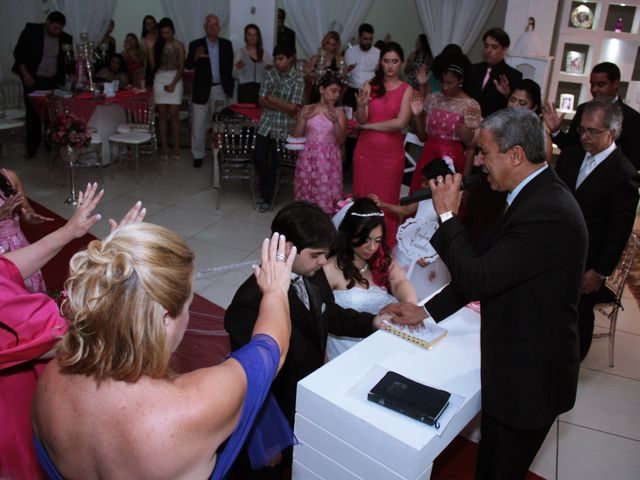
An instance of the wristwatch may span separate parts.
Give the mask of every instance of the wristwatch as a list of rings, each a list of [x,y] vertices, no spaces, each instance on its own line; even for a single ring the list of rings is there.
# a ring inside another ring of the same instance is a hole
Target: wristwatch
[[[446,211],[439,215],[439,224],[441,225],[448,220],[454,217],[454,212],[450,211]]]

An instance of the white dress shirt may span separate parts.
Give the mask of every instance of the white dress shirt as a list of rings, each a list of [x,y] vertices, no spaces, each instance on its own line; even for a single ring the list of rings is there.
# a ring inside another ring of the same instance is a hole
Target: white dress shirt
[[[361,89],[365,82],[373,78],[380,59],[380,50],[373,46],[367,51],[362,51],[358,44],[349,48],[345,53],[345,61],[347,65],[357,64],[349,75],[347,83],[351,88]]]

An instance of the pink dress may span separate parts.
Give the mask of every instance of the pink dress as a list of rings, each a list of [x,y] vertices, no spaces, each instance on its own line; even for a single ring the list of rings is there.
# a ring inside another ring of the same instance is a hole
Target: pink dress
[[[305,200],[318,204],[328,215],[336,212],[336,202],[342,199],[342,157],[341,148],[338,144],[335,136],[333,123],[322,113],[314,116],[307,121],[305,135],[307,139],[304,150],[300,154],[297,159],[295,175],[295,200]]]
[[[464,121],[464,115],[473,113],[480,117],[480,106],[474,99],[463,99],[448,97],[439,92],[427,96],[424,107],[427,117],[426,131],[427,135],[427,140],[413,175],[410,187],[411,192],[422,188],[423,177],[421,171],[423,167],[434,159],[446,156],[452,159],[457,173],[463,173],[466,160],[466,153],[455,128]]]
[[[7,252],[19,249],[29,245],[29,243],[20,228],[19,214],[16,214],[12,217],[0,221],[0,246],[3,251]],[[46,292],[46,286],[40,270],[25,280],[26,288],[31,292]],[[0,205],[4,204],[5,199],[0,192]]]
[[[65,332],[67,323],[59,313],[57,304],[49,297],[40,293],[30,293],[26,289],[20,273],[14,264],[0,254],[0,338],[0,423],[2,431],[0,438],[0,478],[31,479],[46,478],[39,468],[31,438],[32,434],[30,411],[37,379],[46,362],[36,360],[52,348]]]
[[[404,135],[402,131],[392,132],[381,132],[370,130],[361,130],[354,154],[353,192],[355,196],[362,197],[372,193],[376,194],[384,203],[397,204],[400,196],[400,190],[404,169]],[[400,111],[403,95],[409,84],[404,82],[394,90],[387,91],[383,97],[378,97],[371,99],[368,106],[369,112],[368,123],[376,123],[393,119],[397,117]],[[396,234],[399,221],[398,216],[385,211],[386,235],[386,242],[389,247],[395,245]]]

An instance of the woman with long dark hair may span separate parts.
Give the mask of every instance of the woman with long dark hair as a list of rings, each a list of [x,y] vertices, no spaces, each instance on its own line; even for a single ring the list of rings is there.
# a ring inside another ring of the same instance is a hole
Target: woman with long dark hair
[[[331,257],[323,268],[333,291],[336,303],[343,307],[376,314],[387,304],[406,301],[416,303],[416,292],[403,271],[391,256],[385,240],[388,233],[385,223],[385,215],[370,198],[359,198],[352,204],[345,206],[333,219],[338,228],[338,242],[335,255]],[[329,359],[334,358],[361,340],[330,335],[327,346],[327,355]]]
[[[381,52],[380,61],[373,79],[365,84],[357,96],[356,118],[361,130],[354,154],[353,193],[357,196],[366,196],[374,192],[385,203],[397,203],[400,195],[400,188],[404,171],[404,140],[403,129],[408,125],[411,115],[410,100],[413,93],[413,88],[399,77],[404,57],[402,48],[396,42],[388,42]],[[387,225],[387,243],[391,248],[395,243],[395,238],[398,225],[398,216],[391,214],[385,218]]]
[[[416,90],[420,88],[420,83],[418,77],[418,73],[422,70],[426,74],[430,67],[433,60],[432,54],[426,34],[423,33],[418,35],[415,46],[416,50],[409,54],[404,72],[407,82]]]
[[[184,45],[174,37],[175,29],[172,21],[168,18],[163,18],[158,25],[159,36],[154,46],[153,55],[149,55],[149,63],[155,74],[153,87],[155,104],[157,105],[159,116],[159,126],[162,150],[161,159],[168,159],[167,128],[167,118],[170,118],[173,137],[173,160],[180,160],[180,149],[179,107],[182,102],[183,92],[182,74],[184,69],[185,53]]]
[[[156,19],[151,15],[146,15],[143,19],[140,39],[141,45],[145,50],[145,56],[148,57],[150,51],[153,51],[159,32]],[[145,76],[146,85],[149,86],[153,84],[154,74],[147,61]]]
[[[245,26],[244,32],[245,46],[239,48],[236,52],[234,60],[234,67],[232,73],[233,77],[238,80],[238,103],[250,103],[257,104],[259,95],[260,86],[264,79],[267,70],[272,69],[272,57],[263,47],[263,42],[261,32],[258,26],[254,24],[249,24]]]

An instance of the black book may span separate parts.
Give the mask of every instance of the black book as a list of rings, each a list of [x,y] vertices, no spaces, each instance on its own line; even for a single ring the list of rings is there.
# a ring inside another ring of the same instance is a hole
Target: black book
[[[368,400],[408,416],[439,429],[438,419],[449,404],[450,393],[421,384],[407,378],[395,372],[390,371],[368,392]]]

